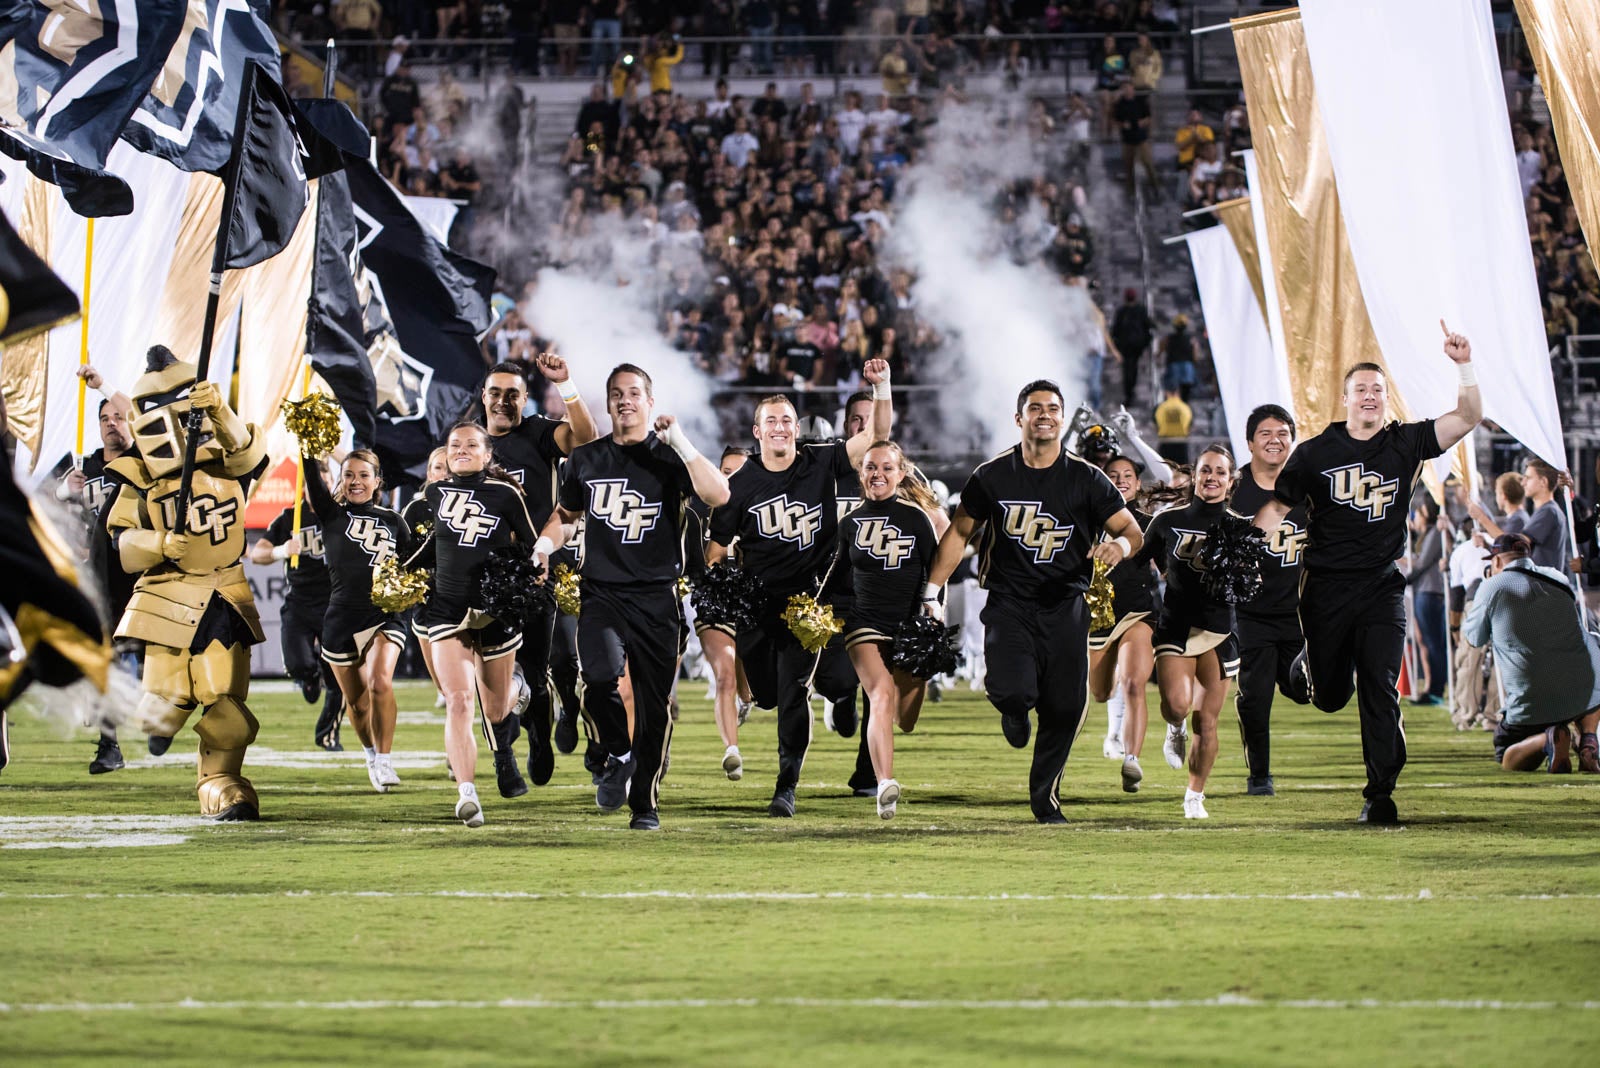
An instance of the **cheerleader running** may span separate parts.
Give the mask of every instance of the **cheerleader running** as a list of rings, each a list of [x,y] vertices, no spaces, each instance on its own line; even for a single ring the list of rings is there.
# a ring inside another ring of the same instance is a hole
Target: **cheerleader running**
[[[402,619],[373,605],[371,587],[374,567],[403,553],[408,543],[404,522],[396,512],[375,503],[383,484],[378,458],[365,449],[351,452],[342,463],[337,490],[330,494],[318,470],[306,471],[305,482],[309,499],[323,532],[324,556],[331,585],[321,638],[323,659],[329,664],[343,696],[349,718],[363,746],[369,779],[379,793],[400,784],[390,758],[395,730],[396,705],[392,682],[398,658],[406,643]]]
[[[1089,638],[1090,660],[1089,686],[1095,701],[1107,701],[1120,693],[1123,709],[1121,718],[1122,788],[1128,793],[1138,792],[1143,774],[1139,761],[1147,725],[1146,687],[1154,664],[1152,629],[1157,613],[1158,576],[1149,561],[1134,558],[1115,566],[1109,575],[1114,595],[1115,623],[1109,628],[1092,631]],[[1103,470],[1126,502],[1142,532],[1148,530],[1152,517],[1134,506],[1140,487],[1140,472],[1132,459],[1118,455],[1108,459]]]
[[[901,792],[893,771],[893,726],[909,733],[918,721],[927,681],[888,666],[889,652],[900,625],[922,611],[927,578],[940,538],[948,522],[931,490],[920,479],[908,478],[909,465],[898,445],[879,441],[869,448],[860,465],[864,501],[841,520],[834,572],[847,567],[854,600],[845,635],[847,651],[869,701],[868,744],[878,783],[877,806],[880,818],[893,818]],[[825,588],[837,581],[831,573]]]
[[[451,428],[446,443],[449,478],[429,485],[424,492],[433,520],[431,538],[408,561],[408,567],[424,566],[431,556],[435,569],[430,595],[418,618],[431,642],[434,671],[446,700],[446,751],[459,791],[454,814],[468,827],[480,827],[485,820],[475,784],[477,748],[472,728],[475,694],[491,727],[509,715],[514,695],[514,654],[522,642],[522,621],[501,621],[475,607],[478,567],[493,550],[516,542],[531,548],[536,538],[521,490],[493,466],[488,433],[478,424],[462,423]],[[509,748],[495,748],[496,775],[503,796],[516,796],[528,790]],[[493,745],[494,731],[486,731]]]
[[[1156,562],[1167,582],[1154,644],[1162,714],[1168,725],[1165,752],[1172,767],[1182,767],[1189,742],[1183,727],[1192,710],[1194,717],[1192,751],[1188,753],[1188,784],[1183,803],[1185,819],[1208,819],[1203,791],[1218,751],[1217,729],[1220,712],[1239,662],[1232,606],[1210,594],[1203,585],[1199,553],[1209,529],[1230,512],[1227,503],[1236,469],[1231,453],[1222,445],[1212,445],[1201,454],[1193,472],[1193,498],[1189,504],[1161,512],[1150,522],[1144,546],[1135,559]]]
[[[725,750],[721,765],[728,780],[736,781],[742,778],[743,766],[738,744],[738,731],[752,703],[736,650],[736,636],[732,626],[723,624],[710,625],[696,618],[694,625],[704,658],[713,675],[715,721]],[[749,450],[731,445],[723,451],[719,467],[724,477],[730,477],[748,461]],[[700,567],[704,570],[704,546],[698,546]]]
[[[411,545],[419,545],[432,533],[433,515],[426,496],[426,487],[449,477],[446,448],[442,446],[433,450],[429,455],[424,483],[415,496],[400,511]],[[433,664],[431,644],[428,639],[426,630],[420,623],[419,618],[423,609],[419,606],[404,613],[402,617],[418,644],[425,667],[439,694],[437,707],[443,707],[444,699]]]

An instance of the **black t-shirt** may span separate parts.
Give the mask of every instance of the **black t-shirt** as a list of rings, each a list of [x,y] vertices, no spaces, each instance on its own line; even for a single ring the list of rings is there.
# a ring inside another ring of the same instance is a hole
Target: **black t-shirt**
[[[1433,419],[1407,423],[1391,423],[1368,441],[1351,439],[1344,422],[1332,423],[1320,434],[1301,443],[1291,455],[1275,486],[1275,499],[1290,506],[1307,506],[1307,533],[1303,565],[1309,573],[1361,571],[1390,567],[1404,553],[1407,536],[1407,506],[1423,463],[1441,454]]]
[[[116,496],[118,484],[106,470],[106,460],[102,447],[83,457],[82,472],[85,482],[82,492],[69,502],[80,517],[86,529],[85,543],[89,553],[91,569],[98,577],[107,594],[109,614],[113,625],[125,609],[138,575],[128,573],[121,565],[119,556],[113,549],[106,525],[107,513]],[[54,477],[61,480],[74,467],[71,454],[63,457],[52,471]],[[124,455],[137,455],[136,448],[130,448]]]
[[[415,567],[426,563],[430,554],[435,568],[430,604],[454,611],[471,605],[474,599],[475,568],[494,550],[520,540],[530,550],[538,535],[530,519],[523,495],[513,483],[476,473],[456,476],[427,485],[422,493],[432,520],[431,537],[413,555],[406,566]]]
[[[811,380],[817,362],[821,356],[821,350],[813,343],[797,340],[783,344],[779,352],[784,360],[784,372],[790,376],[798,376],[807,381]]]
[[[778,597],[813,589],[832,552],[834,535],[839,522],[835,488],[838,481],[852,471],[844,442],[799,445],[793,462],[783,472],[767,469],[759,455],[753,456],[729,478],[730,501],[712,512],[710,538],[725,547],[738,537],[743,567],[759,576],[768,591]]]
[[[622,445],[610,435],[576,448],[561,470],[559,500],[565,511],[585,514],[581,573],[584,580],[609,585],[650,585],[674,581],[683,571],[685,498],[695,491],[686,464],[651,431],[642,442]]]
[[[1141,125],[1141,121],[1150,117],[1151,113],[1149,101],[1144,97],[1137,94],[1131,98],[1118,99],[1113,106],[1113,114],[1120,128],[1121,142],[1127,145],[1136,145],[1144,143],[1149,137],[1149,128]]]
[[[1281,526],[1266,538],[1268,554],[1263,570],[1263,588],[1256,598],[1237,608],[1240,616],[1263,617],[1291,613],[1297,609],[1302,552],[1306,543],[1307,515],[1303,505],[1291,509]],[[1273,498],[1273,493],[1259,486],[1254,479],[1250,466],[1246,464],[1241,470],[1232,494],[1231,508],[1247,518],[1252,518],[1261,507]]]
[[[83,457],[82,472],[85,479],[83,490],[73,502],[87,521],[91,521],[116,494],[117,483],[106,471],[106,461],[103,448],[98,448]],[[52,470],[52,477],[58,480],[64,479],[74,466],[72,454],[63,457]],[[131,449],[125,455],[136,455],[135,450]]]
[[[1093,572],[1088,554],[1108,520],[1126,507],[1124,500],[1101,470],[1065,450],[1048,468],[1028,468],[1017,445],[977,468],[965,483],[960,508],[985,526],[980,545],[980,584],[993,592],[1052,605],[1086,590]]]
[[[554,507],[557,479],[556,470],[564,455],[555,438],[556,429],[563,423],[545,416],[536,414],[527,417],[507,434],[489,436],[495,462],[522,486],[526,499],[526,509],[536,530],[542,529]]]
[[[481,181],[479,173],[474,165],[470,163],[464,164],[453,163],[444,169],[444,173],[456,182],[467,185]],[[447,194],[452,198],[464,201],[466,205],[471,207],[479,193],[469,189],[450,189]]]
[[[308,505],[302,509],[301,526],[302,545],[306,548],[298,557],[298,566],[291,566],[288,560],[284,561],[284,572],[288,588],[286,597],[310,605],[327,605],[331,590],[330,578],[325,561],[325,547],[321,524],[314,509]],[[288,541],[293,531],[293,507],[284,509],[267,528],[264,537],[275,546]]]
[[[931,519],[921,507],[897,498],[886,501],[865,501],[841,521],[837,549],[849,566],[853,599],[852,615],[863,620],[887,621],[907,618],[918,611],[938,544]]]
[[[1145,532],[1145,541],[1135,559],[1155,563],[1165,576],[1166,586],[1162,604],[1162,626],[1178,625],[1220,633],[1231,632],[1234,625],[1233,606],[1208,594],[1201,581],[1204,570],[1200,565],[1199,553],[1209,529],[1230,512],[1226,502],[1208,503],[1197,499],[1184,506],[1171,508],[1157,514]]]
[[[307,471],[306,490],[322,530],[324,557],[330,580],[329,605],[370,608],[372,572],[378,564],[404,554],[408,545],[405,527],[399,513],[371,503],[357,504],[335,501],[317,471]]]

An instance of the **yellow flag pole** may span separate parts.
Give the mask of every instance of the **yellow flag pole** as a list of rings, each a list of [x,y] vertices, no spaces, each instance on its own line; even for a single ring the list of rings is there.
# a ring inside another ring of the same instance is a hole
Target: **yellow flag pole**
[[[89,216],[87,223],[85,245],[85,265],[81,304],[80,353],[80,367],[89,366],[89,326],[90,296],[95,219]],[[85,378],[80,374],[78,381],[77,414],[75,452],[80,468],[84,451],[84,437],[87,397],[87,386]]]
[[[292,535],[297,541],[301,530],[303,505],[304,501],[306,470],[306,458],[301,451],[296,470],[296,486],[293,513]],[[307,357],[303,373],[301,398],[308,395],[312,377],[312,369]],[[299,563],[299,553],[293,553],[290,558],[290,566],[297,568]]]

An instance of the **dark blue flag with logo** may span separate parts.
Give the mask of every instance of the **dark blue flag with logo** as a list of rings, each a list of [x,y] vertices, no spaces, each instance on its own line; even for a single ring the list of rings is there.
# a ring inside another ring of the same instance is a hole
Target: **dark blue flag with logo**
[[[493,322],[489,303],[496,272],[447,248],[412,213],[399,194],[368,162],[350,160],[342,174],[325,179],[308,324],[307,350],[313,366],[332,387],[361,439],[365,426],[374,428],[365,443],[374,448],[386,470],[404,470],[419,478],[424,474],[427,456],[474,397],[485,369],[478,340]]]
[[[0,123],[30,135],[61,157],[90,170],[103,170],[110,150],[148,94],[185,27],[189,0],[98,0],[94,3],[31,3],[26,15],[10,3],[0,24],[13,35],[0,46],[0,78]]]
[[[189,5],[187,19],[176,45],[164,53],[164,66],[122,132],[123,138],[140,150],[166,159],[183,170],[220,173],[229,159],[235,118],[244,87],[246,64],[253,59],[276,81],[280,78],[280,51],[268,24],[269,0],[197,0]]]

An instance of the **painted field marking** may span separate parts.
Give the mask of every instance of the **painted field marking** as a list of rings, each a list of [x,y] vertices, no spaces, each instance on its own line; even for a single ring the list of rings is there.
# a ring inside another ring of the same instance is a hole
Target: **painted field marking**
[[[1437,895],[1425,888],[1406,894],[1370,894],[1357,891],[1330,891],[1274,894],[1260,893],[1044,894],[1014,893],[979,894],[881,893],[845,891],[720,891],[668,890],[543,892],[458,890],[410,891],[364,890],[296,890],[277,892],[132,892],[14,893],[0,892],[0,900],[62,900],[269,899],[298,900],[347,898],[370,899],[458,899],[531,901],[587,900],[592,901],[673,900],[691,901],[820,902],[1033,903],[1070,902],[1149,903],[1160,902],[1306,902],[1551,901],[1600,900],[1600,894]]]

